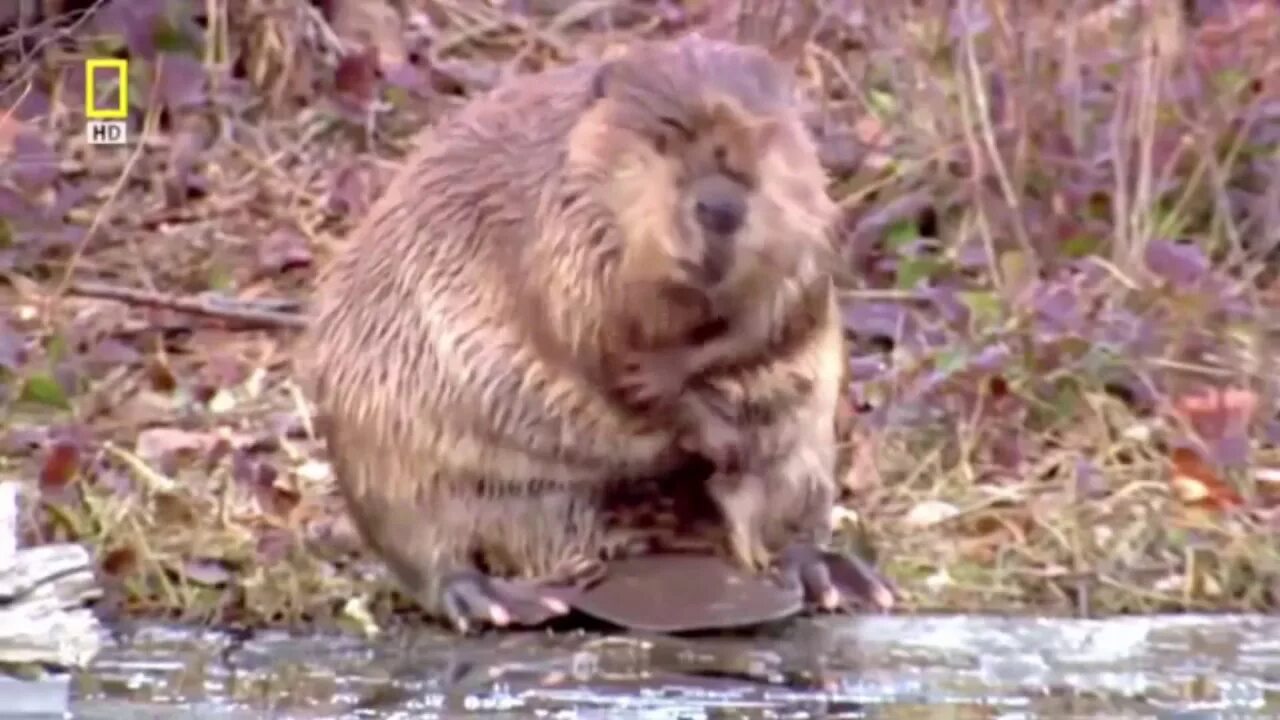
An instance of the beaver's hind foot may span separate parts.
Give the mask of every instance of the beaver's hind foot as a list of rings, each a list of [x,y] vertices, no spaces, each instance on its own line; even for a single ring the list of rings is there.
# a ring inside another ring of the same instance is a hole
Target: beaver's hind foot
[[[866,561],[854,554],[823,550],[812,543],[794,543],[782,553],[774,570],[787,584],[799,583],[802,587],[806,601],[825,611],[847,609],[850,604],[869,604],[876,609],[885,610],[891,609],[896,601],[891,585]]]
[[[443,607],[447,620],[461,633],[466,633],[479,624],[494,627],[529,627],[541,624],[553,618],[567,614],[570,610],[569,604],[559,597],[554,588],[536,581],[502,579],[487,575],[477,570],[462,570],[453,573],[444,580],[441,590]]]

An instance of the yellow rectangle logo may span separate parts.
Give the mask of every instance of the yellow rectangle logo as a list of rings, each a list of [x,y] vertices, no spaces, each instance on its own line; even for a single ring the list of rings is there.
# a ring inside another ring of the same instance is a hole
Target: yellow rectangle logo
[[[90,120],[110,120],[127,118],[128,110],[128,59],[105,58],[103,59],[86,59],[85,64],[85,115]],[[118,74],[118,105],[113,108],[96,108],[95,72],[99,70],[109,71],[114,69]]]

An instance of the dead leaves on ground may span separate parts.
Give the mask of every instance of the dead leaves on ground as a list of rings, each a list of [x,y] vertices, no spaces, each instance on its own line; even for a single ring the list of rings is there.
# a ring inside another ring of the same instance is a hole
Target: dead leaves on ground
[[[1170,452],[1171,484],[1178,498],[1187,504],[1205,506],[1220,510],[1246,506],[1246,500],[1234,484],[1250,474],[1257,485],[1255,504],[1275,509],[1280,503],[1273,478],[1278,474],[1275,468],[1255,468],[1251,462],[1251,444],[1259,399],[1256,393],[1242,388],[1210,388],[1181,396],[1173,402],[1179,420],[1187,427],[1187,443],[1175,446]]]
[[[1242,338],[1258,320],[1255,299],[1273,316],[1280,293],[1255,297],[1247,279],[1268,261],[1252,243],[1272,220],[1276,114],[1274,9],[1232,1],[1231,10],[1196,24],[1169,62],[1148,130],[1132,131],[1142,63],[1127,54],[1142,42],[1106,43],[1112,21],[1091,28],[1077,78],[1042,60],[1056,45],[1007,43],[999,24],[959,19],[922,47],[937,19],[924,8],[834,13],[800,66],[835,194],[848,204],[838,239],[860,282],[843,313],[854,348],[844,432],[854,439],[844,482],[862,519],[886,533],[885,546],[912,548],[908,564],[955,551],[956,566],[929,569],[926,587],[981,586],[985,602],[1046,584],[1044,578],[1105,571],[1112,558],[1102,550],[1082,569],[1068,560],[1132,531],[1152,533],[1129,557],[1157,563],[1190,544],[1188,526],[1273,513],[1280,499],[1270,378],[1186,394],[1170,381],[1174,365],[1210,372],[1265,367]],[[92,32],[134,62],[136,104],[155,95],[155,130],[124,193],[107,212],[86,260],[92,272],[139,282],[139,264],[159,287],[179,292],[217,289],[248,297],[278,296],[288,276],[305,288],[328,248],[377,195],[406,135],[508,72],[530,71],[616,45],[632,29],[662,33],[700,23],[705,4],[635,1],[566,21],[557,2],[426,3],[427,16],[405,14],[378,0],[327,0],[318,17],[309,3],[255,2],[229,21],[226,58],[200,27],[201,2],[166,15],[159,0],[112,0]],[[323,466],[282,383],[288,357],[276,338],[232,334],[169,311],[67,300],[55,318],[46,299],[1,290],[0,369],[0,402],[37,417],[3,440],[60,515],[46,529],[107,537],[102,563],[109,575],[132,578],[141,605],[164,607],[173,583],[245,590],[311,539],[346,548]],[[123,158],[79,148],[81,126],[57,121],[82,100],[74,63],[52,63],[23,96],[0,97],[0,267],[32,277],[56,276],[123,167]],[[972,32],[991,115],[985,128],[956,65]],[[380,124],[372,146],[353,141],[372,107]],[[1018,587],[985,581],[1005,566],[1028,573]],[[1067,532],[1077,509],[1089,523],[1086,543]],[[1001,183],[1002,162],[1019,203],[1011,208]],[[1051,16],[1031,11],[1028,41]]]

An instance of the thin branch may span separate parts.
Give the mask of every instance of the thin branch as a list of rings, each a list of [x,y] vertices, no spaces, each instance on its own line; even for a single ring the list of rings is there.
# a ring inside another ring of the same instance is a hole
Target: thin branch
[[[69,293],[77,296],[113,300],[133,305],[173,310],[199,316],[234,321],[250,329],[268,329],[283,328],[302,329],[307,326],[307,319],[303,314],[257,308],[241,301],[230,301],[204,297],[184,296],[117,286],[106,283],[75,281],[68,288]]]

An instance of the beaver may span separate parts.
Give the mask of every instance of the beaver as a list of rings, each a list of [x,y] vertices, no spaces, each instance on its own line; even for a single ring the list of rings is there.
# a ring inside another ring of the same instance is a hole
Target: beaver
[[[614,210],[632,247],[649,249],[650,255],[632,254],[633,268],[623,276],[660,289],[631,321],[642,326],[616,383],[623,398],[637,410],[661,409],[674,417],[683,449],[708,456],[716,469],[709,486],[728,527],[732,554],[745,568],[762,569],[773,562],[764,536],[787,537],[792,533],[767,531],[774,518],[814,532],[824,528],[834,499],[835,418],[845,354],[831,271],[837,254],[831,240],[839,209],[826,193],[827,178],[778,64],[763,65],[754,75],[743,73],[733,93],[695,86],[688,74],[669,79],[633,62],[609,68],[605,81],[629,108],[642,108],[636,121],[603,123],[579,155],[602,165],[602,198],[618,198]],[[702,321],[701,336],[670,342],[672,326],[687,327]],[[609,173],[620,155],[631,165],[626,173]],[[681,311],[697,319],[692,323],[673,322]],[[683,201],[671,202],[672,188]],[[606,104],[593,112],[610,112]]]
[[[620,398],[611,380],[636,348],[687,345],[716,324],[708,304],[680,290],[680,274],[714,272],[714,243],[683,220],[713,185],[694,186],[679,162],[652,162],[687,147],[673,140],[695,128],[694,119],[735,107],[762,121],[749,129],[767,159],[751,159],[754,203],[764,190],[790,195],[800,190],[764,176],[788,167],[787,153],[806,152],[784,69],[762,49],[690,35],[678,39],[642,42],[616,56],[513,77],[421,132],[413,151],[318,281],[311,324],[296,353],[297,367],[313,401],[337,481],[358,531],[423,611],[464,631],[475,624],[531,624],[569,609],[553,588],[599,560],[644,545],[649,528],[617,520],[617,489],[632,491],[690,466],[678,428]],[[826,492],[825,434],[770,469],[785,478],[779,486],[811,485]],[[820,407],[835,352],[813,342],[778,363],[822,379],[791,417],[796,421]],[[750,410],[746,398],[768,399],[771,368],[717,378],[716,394]],[[737,181],[727,152],[754,152],[746,142],[710,153],[722,176]],[[794,567],[810,599],[828,592],[815,573]]]

